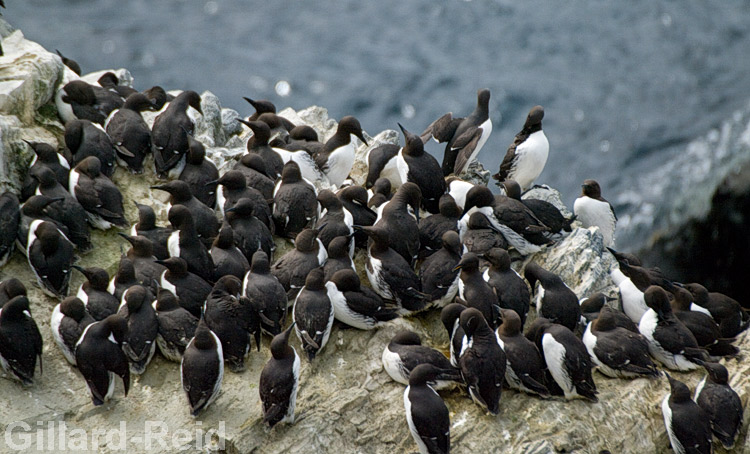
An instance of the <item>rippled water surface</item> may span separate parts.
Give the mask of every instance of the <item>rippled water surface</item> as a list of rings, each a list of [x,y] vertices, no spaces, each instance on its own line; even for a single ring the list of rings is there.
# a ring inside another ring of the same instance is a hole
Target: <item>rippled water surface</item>
[[[210,90],[219,96],[224,105],[248,114],[253,110],[240,97],[263,98],[298,109],[314,104],[326,106],[334,118],[355,114],[370,134],[400,123],[417,132],[443,113],[468,114],[474,106],[476,89],[486,86],[492,90],[491,110],[494,132],[479,157],[494,172],[531,106],[542,103],[546,112],[544,127],[551,144],[550,159],[540,181],[561,189],[566,203],[571,207],[584,178],[599,179],[605,195],[626,215],[639,200],[618,201],[618,195],[630,189],[645,164],[651,169],[665,164],[672,150],[700,137],[747,104],[750,91],[750,3],[738,1],[717,2],[648,0],[551,2],[392,0],[365,2],[338,0],[255,2],[235,0],[219,1],[163,0],[114,1],[8,0],[5,18],[31,39],[76,59],[86,71],[118,66],[130,69],[140,90],[158,84],[170,89]],[[642,240],[625,235],[624,242],[634,246]]]

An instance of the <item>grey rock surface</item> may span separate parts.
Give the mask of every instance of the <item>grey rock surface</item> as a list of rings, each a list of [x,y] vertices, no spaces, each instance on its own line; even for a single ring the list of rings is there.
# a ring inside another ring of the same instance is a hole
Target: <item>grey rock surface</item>
[[[491,173],[489,170],[485,169],[481,162],[474,160],[469,165],[463,173],[458,176],[463,180],[475,184],[484,185],[488,185],[490,181],[490,177]]]
[[[0,113],[17,116],[26,124],[33,123],[38,110],[50,100],[62,75],[63,66],[59,57],[48,51],[38,44],[25,38],[19,29],[3,39],[4,54],[0,59],[3,69],[0,73]]]
[[[237,120],[241,117],[236,110],[227,108],[223,108],[221,111],[221,121],[222,127],[224,131],[225,137],[229,138],[232,136],[239,135],[242,131],[242,126]]]
[[[209,91],[206,91],[201,94],[201,109],[204,115],[198,115],[195,124],[195,128],[194,137],[200,141],[207,147],[223,146],[226,141],[226,135],[224,131],[222,119],[222,110],[219,98]]]
[[[750,229],[749,207],[750,197],[750,113],[745,111],[737,113],[720,128],[689,144],[684,155],[677,160],[675,171],[681,177],[668,179],[670,185],[683,185],[669,194],[675,194],[672,200],[666,198],[669,205],[664,215],[654,217],[660,228],[652,235],[642,253],[646,264],[661,267],[668,276],[682,282],[700,282],[713,291],[725,293],[740,301],[747,307],[750,295],[745,282],[749,263],[746,252],[749,244],[747,233]]]
[[[113,400],[94,408],[80,373],[66,362],[51,337],[49,320],[56,301],[44,295],[37,286],[24,256],[17,253],[0,271],[0,280],[14,276],[28,284],[32,312],[44,337],[44,374],[37,372],[34,385],[25,389],[5,375],[0,376],[0,430],[28,423],[35,444],[38,428],[64,422],[69,433],[79,428],[89,435],[88,452],[118,452],[123,445],[131,453],[161,452],[296,453],[324,452],[373,454],[416,451],[402,409],[404,386],[391,381],[381,365],[382,350],[396,331],[406,328],[416,331],[426,344],[447,352],[447,335],[439,320],[439,311],[432,310],[415,317],[398,319],[375,331],[350,330],[335,322],[329,343],[312,364],[303,359],[295,423],[270,429],[263,425],[258,390],[259,374],[269,355],[269,339],[264,337],[261,352],[250,351],[244,373],[225,373],[220,397],[197,419],[191,417],[180,383],[179,366],[157,355],[145,373],[133,380],[127,398],[118,382]],[[441,392],[450,411],[453,452],[540,454],[570,452],[596,454],[605,449],[615,453],[670,453],[659,404],[669,388],[666,379],[613,380],[596,373],[594,378],[600,393],[598,403],[552,399],[544,400],[508,390],[503,392],[499,416],[488,416],[459,388]],[[608,274],[613,262],[595,229],[576,228],[569,235],[526,260],[533,260],[559,275],[581,298],[593,291],[614,291]],[[5,187],[15,187],[29,156],[21,139],[53,141],[60,137],[60,125],[50,116],[48,103],[56,85],[53,81],[46,101],[25,114],[14,117],[2,110],[1,124],[3,168],[15,169],[2,176]],[[161,226],[166,224],[166,194],[148,189],[154,182],[152,162],[148,161],[145,173],[137,176],[118,168],[112,179],[123,191],[127,219],[133,223],[137,217],[134,200],[153,204]],[[241,136],[233,135],[229,147],[221,147],[227,131],[218,99],[203,130],[209,157],[224,167],[244,151],[244,143],[231,142]],[[92,231],[94,250],[80,258],[81,266],[98,266],[114,273],[125,243],[114,231]],[[337,127],[324,108],[312,107],[298,112],[282,111],[283,116],[300,119],[317,129],[324,141]],[[750,385],[750,365],[745,361],[727,360],[731,383],[747,407]],[[353,179],[361,183],[367,149],[382,143],[398,143],[398,133],[388,130],[375,135],[369,147],[359,146]],[[116,429],[125,424],[125,438],[100,436],[93,446],[92,431]],[[700,372],[674,374],[692,388],[704,377]],[[750,452],[746,421],[734,452]],[[364,254],[360,250],[354,259],[364,283]],[[276,238],[276,257],[280,257],[291,243]],[[11,70],[12,62],[1,57],[0,74]],[[71,294],[82,284],[81,276],[74,273]],[[750,347],[750,342],[745,335],[737,343],[744,352]],[[34,444],[25,452],[46,452]],[[301,353],[300,344],[294,336],[291,345]],[[14,52],[11,43],[3,42],[6,52]],[[549,200],[560,197],[550,190]],[[520,269],[524,262],[513,264]]]

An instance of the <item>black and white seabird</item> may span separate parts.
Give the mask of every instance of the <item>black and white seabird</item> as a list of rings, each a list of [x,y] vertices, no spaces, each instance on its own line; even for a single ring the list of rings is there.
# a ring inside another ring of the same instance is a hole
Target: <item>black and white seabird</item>
[[[273,232],[274,226],[272,220],[269,202],[258,190],[248,186],[245,178],[241,171],[231,170],[225,173],[215,182],[219,185],[216,191],[216,203],[222,216],[242,198],[246,198],[253,202],[253,206],[256,217],[260,220]]]
[[[288,304],[287,294],[283,286],[271,272],[268,256],[260,250],[253,255],[250,270],[244,277],[243,286],[243,295],[250,300],[251,307],[256,311],[260,320],[260,326],[262,331],[274,336],[280,333],[286,319]]]
[[[648,342],[640,333],[635,333],[627,329],[618,327],[616,318],[612,315],[614,311],[602,311],[597,319],[588,324],[582,339],[594,363],[600,372],[609,377],[620,378],[657,377],[660,373],[650,358]]]
[[[289,132],[295,126],[292,122],[285,118],[280,116],[273,112],[264,112],[257,116],[257,121],[263,122],[267,124],[270,130],[271,135],[271,139],[276,140],[281,143],[285,143],[288,136]]]
[[[258,155],[263,159],[268,175],[274,180],[282,173],[282,169],[284,165],[284,161],[278,151],[277,151],[268,144],[271,137],[271,131],[267,124],[261,121],[250,121],[238,120],[243,124],[249,127],[253,133],[252,137],[249,139],[246,146],[248,153]]]
[[[83,252],[90,250],[92,246],[86,212],[74,196],[69,193],[64,187],[57,182],[52,171],[44,167],[34,169],[33,176],[40,182],[36,194],[59,200],[54,203],[47,204],[44,212],[51,218],[66,226],[68,230],[68,238],[76,245],[77,249]]]
[[[452,302],[459,290],[459,272],[457,267],[461,259],[461,243],[457,232],[449,230],[442,234],[442,247],[423,261],[419,269],[419,274],[423,292],[429,296],[429,301],[432,306],[441,308]]]
[[[82,273],[86,278],[86,282],[82,283],[78,290],[76,297],[83,303],[86,310],[96,321],[102,320],[118,311],[120,302],[115,296],[108,292],[109,276],[105,269],[94,267],[84,268],[76,265],[71,266]]]
[[[122,107],[124,100],[118,93],[111,91],[99,85],[93,85],[79,79],[67,83],[59,90],[55,97],[56,106],[61,119],[66,123],[80,119],[97,123],[103,126],[106,119],[112,111]]]
[[[372,329],[398,317],[398,308],[393,304],[388,304],[370,288],[361,286],[360,278],[352,268],[337,270],[325,284],[328,296],[334,308],[334,317],[341,322],[353,327],[366,330]]]
[[[344,269],[352,270],[356,272],[356,268],[352,259],[349,255],[349,246],[350,238],[346,236],[339,236],[332,239],[329,244],[327,250],[327,258],[324,267],[324,278],[326,282],[330,281],[333,275],[338,271]]]
[[[306,277],[305,284],[295,299],[292,312],[292,317],[295,324],[295,331],[310,361],[314,359],[326,345],[330,335],[334,319],[334,308],[327,291],[324,280],[323,268],[319,267],[310,271]]]
[[[154,110],[158,112],[162,111],[166,103],[171,102],[175,97],[165,91],[163,87],[157,85],[143,91],[141,92],[151,101],[154,106]]]
[[[71,274],[71,267],[75,260],[73,245],[56,227],[53,223],[37,220],[30,225],[27,247],[27,259],[40,287],[44,293],[55,298],[67,296]]]
[[[421,189],[421,206],[427,211],[434,214],[439,213],[439,200],[446,191],[446,184],[439,164],[435,158],[424,150],[424,144],[419,136],[408,131],[399,123],[400,128],[404,135],[405,144],[400,150],[396,158],[396,163],[402,185],[407,182],[415,183]]]
[[[728,296],[718,292],[709,292],[703,285],[696,283],[690,283],[683,286],[693,295],[695,304],[707,310],[713,318],[721,327],[722,337],[731,338],[735,337],[750,326],[750,316],[737,301]]]
[[[294,247],[272,265],[271,272],[279,281],[287,293],[288,300],[293,300],[299,291],[304,285],[306,277],[311,270],[318,267],[323,266],[327,258],[327,253],[321,242],[317,238],[317,230],[305,229],[300,232],[296,237]]]
[[[317,193],[313,185],[302,178],[298,164],[294,160],[283,165],[281,180],[276,183],[274,191],[273,218],[276,228],[276,234],[289,238],[293,238],[306,227],[311,227],[319,216],[319,207],[317,199]]]
[[[319,137],[315,129],[307,125],[298,125],[291,129],[287,138],[287,142],[284,148],[290,151],[294,151],[305,150],[313,157],[322,151],[324,144],[319,141]]]
[[[728,372],[724,365],[708,362],[703,364],[708,374],[696,387],[695,394],[695,401],[707,414],[710,419],[712,432],[727,450],[732,449],[743,422],[743,405],[739,396],[730,386]]]
[[[458,294],[460,298],[466,302],[467,306],[479,310],[482,314],[486,322],[494,329],[499,325],[499,309],[497,296],[493,288],[485,281],[479,268],[479,259],[476,254],[469,252],[465,252],[461,258],[460,262],[456,265],[455,269],[460,270],[458,286]]]
[[[195,331],[195,335],[186,348],[183,357],[180,368],[181,381],[182,387],[186,394],[192,415],[195,417],[207,407],[218,397],[221,387],[224,371],[224,360],[222,344],[218,337],[207,325],[202,318]]]
[[[581,317],[581,312],[578,297],[562,280],[559,276],[543,268],[535,262],[529,262],[524,269],[524,275],[530,285],[531,289],[535,291],[535,304],[539,315],[548,319],[553,323],[558,323],[574,331]],[[538,282],[539,289],[535,290]]]
[[[80,76],[82,72],[80,65],[74,60],[70,58],[65,57],[60,51],[56,49],[55,51],[62,61],[64,65],[76,74]]]
[[[234,232],[230,225],[224,225],[220,230],[209,252],[214,263],[215,267],[214,276],[233,275],[241,279],[245,276],[246,272],[251,268],[248,260],[240,249],[236,245],[234,239]]]
[[[570,218],[566,218],[555,205],[545,200],[537,199],[528,197],[521,199],[522,193],[520,185],[514,180],[507,180],[499,184],[505,190],[505,194],[510,198],[521,201],[533,214],[533,215],[549,228],[549,234],[553,235],[564,232],[572,232],[571,224],[576,218],[574,216]]]
[[[53,338],[63,354],[66,360],[72,365],[76,366],[75,349],[76,345],[86,327],[96,321],[86,310],[84,303],[77,297],[72,296],[64,299],[61,303],[57,304],[53,310],[50,322],[50,326]]]
[[[469,217],[461,236],[464,251],[474,253],[481,257],[481,262],[486,262],[485,255],[494,248],[499,248],[506,249],[509,245],[502,232],[492,224],[487,216],[483,212],[475,211]]]
[[[368,207],[368,194],[366,189],[361,186],[348,186],[339,190],[336,195],[341,201],[345,209],[351,213],[354,225],[367,226],[373,225],[377,218],[377,214],[372,209]],[[354,238],[356,246],[362,248],[366,248],[367,236],[362,232],[355,232]]]
[[[420,450],[420,454],[447,454],[450,450],[450,423],[449,412],[442,399],[433,388],[432,385],[440,374],[440,370],[429,364],[421,364],[414,369],[410,375],[407,387],[404,392],[404,404],[407,421],[411,434]]]
[[[496,335],[489,326],[479,310],[472,308],[468,308],[460,313],[459,323],[465,334],[458,362],[463,379],[466,384],[469,394],[474,401],[493,415],[498,414],[503,382],[506,373],[507,361],[505,353],[498,343]]]
[[[263,250],[270,258],[275,247],[273,240],[272,233],[267,225],[260,218],[266,217],[264,213],[258,213],[258,207],[257,203],[248,198],[241,198],[232,206],[226,210],[224,224],[230,226],[233,232],[234,242],[247,259],[251,260],[254,253],[258,250]]]
[[[455,176],[446,177],[447,188],[447,192],[454,200],[459,207],[463,212],[467,193],[469,190],[475,186],[473,183],[467,182]]]
[[[739,354],[739,349],[731,344],[735,339],[722,337],[720,328],[710,315],[700,311],[691,310],[693,298],[689,291],[683,288],[675,287],[673,294],[674,298],[671,301],[672,311],[676,318],[682,322],[691,332],[694,336],[699,346],[705,348],[711,356],[733,356]]]
[[[53,171],[58,182],[66,189],[68,189],[68,175],[70,171],[70,165],[65,157],[61,154],[52,146],[43,142],[27,142],[36,155],[29,166],[27,177],[25,179],[21,191],[21,200],[25,200],[34,195],[38,184],[37,180],[32,175],[32,171],[35,167],[44,166],[49,168]]]
[[[399,187],[403,182],[399,173],[397,163],[397,156],[401,148],[399,145],[386,143],[374,147],[367,153],[367,167],[368,171],[365,183],[365,186],[370,194],[371,199],[373,194],[379,192],[383,194],[387,193],[386,199],[390,198],[391,187],[395,189]],[[383,189],[386,181],[388,182],[387,190],[376,191],[376,184],[378,180],[382,180],[380,184]]]
[[[433,348],[422,345],[421,340],[415,331],[402,330],[396,333],[384,349],[381,358],[384,369],[393,380],[404,385],[408,385],[410,375],[416,367],[422,364],[428,364],[434,366],[438,372],[435,378],[434,389],[445,389],[454,387],[456,383],[460,383],[462,379],[460,372],[443,353]]]
[[[200,316],[202,309],[207,297],[212,290],[212,286],[202,278],[188,270],[188,264],[185,259],[178,257],[171,257],[165,260],[158,260],[155,262],[162,265],[167,269],[161,274],[159,282],[161,287],[168,290],[178,297],[180,306],[187,310],[196,317]]]
[[[206,301],[203,315],[206,324],[221,341],[224,360],[228,363],[230,370],[237,373],[243,371],[245,367],[245,357],[248,353],[250,348],[250,332],[252,328],[258,328],[253,330],[257,337],[260,332],[259,327],[252,327],[257,322],[252,312],[252,308],[248,299],[240,296],[242,289],[242,282],[234,276],[223,276],[215,284]]]
[[[190,187],[192,193],[198,200],[210,208],[215,208],[217,197],[216,193],[218,184],[219,174],[218,170],[215,164],[205,157],[206,152],[204,145],[191,135],[187,135],[188,149],[185,166],[177,179],[187,183]]]
[[[143,162],[146,156],[152,152],[151,131],[140,112],[147,110],[155,111],[154,104],[143,94],[137,92],[129,95],[122,107],[113,114],[107,123],[106,130],[115,146],[118,161],[134,173],[139,174],[143,172]]]
[[[534,106],[529,112],[522,129],[515,137],[513,143],[509,146],[498,173],[492,176],[499,182],[511,179],[517,181],[523,190],[529,189],[543,170],[549,154],[549,142],[542,128],[542,120],[544,116],[544,110],[542,106]]]
[[[185,350],[190,340],[194,337],[199,319],[180,305],[177,297],[169,290],[165,288],[160,288],[154,306],[158,323],[158,330],[156,342],[160,352],[167,359],[174,362],[181,362]]]
[[[464,213],[459,223],[459,233],[465,232],[469,217],[476,211],[482,212],[496,229],[500,230],[508,242],[522,255],[528,255],[540,250],[540,245],[544,245],[550,242],[543,234],[550,229],[540,222],[525,205],[519,201],[503,195],[494,196],[488,187],[476,185],[467,192],[464,208]]]
[[[194,124],[187,112],[188,108],[192,107],[202,114],[200,95],[193,91],[184,91],[168,104],[165,110],[155,118],[152,128],[152,140],[155,168],[158,175],[166,175],[171,169],[175,169],[175,174],[180,175],[185,162],[185,156],[189,149],[187,136],[193,134]]]
[[[137,223],[132,226],[130,232],[131,236],[141,235],[151,240],[153,247],[154,256],[158,259],[163,260],[169,257],[168,246],[168,238],[174,230],[170,227],[161,227],[156,225],[156,216],[153,208],[149,205],[142,204],[135,202],[138,212],[139,219]]]
[[[332,191],[324,189],[318,193],[317,198],[321,208],[321,214],[317,224],[319,232],[318,237],[327,249],[332,240],[337,237],[343,237],[347,238],[347,247],[349,256],[352,257],[354,253],[353,227],[354,223],[352,214],[344,207],[342,202]]]
[[[526,282],[516,271],[511,268],[511,260],[507,250],[500,248],[492,248],[485,255],[485,259],[490,263],[490,267],[483,272],[483,277],[494,290],[497,297],[499,307],[512,310],[516,312],[520,318],[522,327],[525,323],[530,306],[531,296],[530,291]]]
[[[264,421],[271,427],[281,422],[294,423],[294,414],[300,375],[300,360],[295,349],[289,345],[289,336],[294,326],[293,322],[285,331],[275,335],[270,345],[271,354],[272,356],[261,371],[259,385],[259,393],[262,404]]]
[[[18,279],[14,277],[11,277],[0,282],[0,309],[10,300],[17,296],[27,296],[27,290],[24,284]]]
[[[11,255],[14,250],[21,223],[21,211],[18,198],[14,193],[8,192],[4,192],[0,197],[0,267],[6,264]]]
[[[626,276],[622,272],[619,267],[615,267],[610,271],[610,275],[614,284],[618,287],[621,305],[623,311],[635,324],[639,323],[643,315],[648,309],[644,299],[644,293],[634,285],[634,283]]]
[[[465,118],[454,118],[451,113],[445,114],[428,126],[421,136],[423,142],[427,142],[431,137],[439,143],[448,142],[445,149],[442,167],[443,174],[447,176],[452,173],[457,175],[463,172],[476,157],[488,139],[492,131],[492,123],[489,117],[489,110],[490,90],[481,88],[477,93],[477,104],[473,112]]]
[[[173,205],[169,211],[168,215],[168,219],[174,230],[168,240],[168,250],[171,257],[178,257],[182,258],[187,262],[188,270],[197,275],[208,282],[214,282],[214,271],[215,267],[206,247],[201,241],[197,231],[195,222],[189,209],[182,205]]]
[[[656,286],[650,286],[644,294],[644,299],[650,309],[645,312],[639,323],[639,331],[648,341],[650,354],[666,367],[673,370],[688,371],[698,368],[708,357],[706,350],[700,348],[693,334],[674,315],[666,291]]]
[[[421,219],[418,225],[421,251],[420,257],[425,258],[440,249],[442,245],[442,237],[445,232],[450,231],[454,231],[458,234],[458,221],[461,216],[461,211],[452,197],[448,194],[444,194],[440,196],[438,204],[438,213]]]
[[[113,397],[115,385],[115,375],[119,376],[123,381],[125,397],[127,395],[130,384],[130,372],[127,358],[121,347],[125,341],[128,328],[126,319],[120,315],[114,314],[99,322],[92,323],[86,327],[75,348],[76,363],[90,390],[93,403],[96,407]]]
[[[127,319],[127,332],[122,347],[130,365],[130,372],[137,375],[144,373],[156,350],[156,340],[158,332],[158,322],[155,310],[153,306],[153,295],[145,286],[136,285],[128,289],[123,296],[123,302],[117,313]]]
[[[70,238],[70,233],[67,227],[61,221],[51,218],[47,213],[46,207],[53,203],[58,202],[63,200],[63,198],[52,198],[42,195],[33,195],[21,205],[21,213],[20,222],[16,239],[16,244],[23,254],[26,254],[28,234],[31,223],[35,220],[39,220],[51,222],[67,237]]]
[[[150,188],[164,191],[170,194],[168,206],[183,205],[189,210],[195,223],[197,231],[204,245],[209,249],[220,228],[220,224],[213,209],[200,202],[192,193],[188,184],[183,181],[175,180],[159,185],[153,186]]]
[[[446,305],[441,311],[441,321],[449,337],[449,342],[450,362],[454,367],[458,367],[458,357],[460,353],[465,335],[460,325],[460,315],[467,307],[460,298],[456,298],[456,302]]]
[[[595,321],[602,313],[607,312],[607,317],[611,317],[615,326],[625,329],[634,333],[641,333],[638,329],[638,325],[633,322],[629,317],[620,310],[619,310],[603,304],[605,298],[601,297],[600,303],[594,304],[589,304],[589,302],[594,301],[600,294],[595,294],[582,300],[581,308],[582,312],[582,325],[587,325],[589,321]]]
[[[383,178],[377,178],[368,190],[368,201],[367,206],[372,209],[376,210],[392,198],[392,185],[389,179]]]
[[[669,381],[670,387],[670,393],[665,396],[661,406],[666,430],[673,451],[677,454],[709,454],[713,452],[712,445],[712,435],[709,415],[691,399],[689,389],[685,384],[665,373]]]
[[[101,163],[97,157],[91,156],[80,161],[70,173],[69,178],[69,188],[70,192],[87,212],[88,220],[93,227],[104,230],[114,226],[127,228],[128,224],[124,216],[123,197],[117,186],[107,177],[101,173]]]
[[[26,386],[32,385],[37,361],[39,358],[40,374],[42,371],[42,353],[43,341],[37,325],[30,313],[29,299],[22,295],[14,298],[6,303],[0,310],[0,364],[10,377]]]
[[[315,163],[323,172],[331,184],[337,187],[341,186],[348,176],[354,164],[356,147],[354,142],[351,139],[352,134],[366,145],[369,145],[365,138],[364,133],[358,120],[352,116],[345,116],[340,121],[334,134],[324,145],[321,151],[315,157]]]
[[[156,258],[153,253],[153,244],[148,238],[139,235],[133,236],[117,233],[130,243],[131,247],[126,253],[127,258],[132,264],[135,274],[135,279],[137,284],[150,288],[154,294],[159,290],[156,287],[155,283],[160,281],[161,276],[165,269],[164,266],[155,262]],[[123,269],[123,259],[116,275],[115,285],[112,293],[117,297],[119,292],[121,298],[124,287],[131,282],[129,278],[129,267]],[[129,279],[119,279],[123,270],[123,278],[127,277]],[[122,287],[122,291],[118,290]]]
[[[603,237],[604,245],[609,248],[614,247],[615,241],[615,233],[617,218],[614,208],[607,200],[602,197],[600,184],[595,180],[588,179],[583,182],[582,189],[582,194],[574,203],[574,213],[576,217],[582,224],[585,229],[594,226],[598,227]]]
[[[391,200],[384,205],[374,225],[388,231],[390,247],[399,254],[411,265],[415,263],[420,249],[419,230],[418,226],[421,195],[421,191],[416,184],[408,182],[401,186]]]
[[[511,388],[531,394],[537,394],[543,397],[551,396],[545,383],[544,364],[538,347],[523,335],[522,330],[523,325],[519,316],[516,312],[510,309],[500,309],[502,322],[496,330],[497,342],[505,353],[507,361],[505,376],[506,381]]]
[[[109,71],[101,75],[97,81],[99,86],[112,92],[117,94],[122,100],[126,100],[131,94],[138,93],[134,88],[126,85],[121,85],[118,77],[113,72]]]
[[[639,290],[644,291],[651,285],[656,285],[660,286],[669,292],[673,292],[676,287],[672,280],[666,277],[660,268],[656,267],[648,268],[643,266],[639,258],[632,254],[619,252],[611,248],[607,248],[617,261],[619,268],[625,276],[627,276]]]
[[[367,233],[372,240],[372,244],[368,247],[368,255],[365,268],[368,279],[375,292],[383,298],[395,300],[400,306],[402,315],[418,312],[426,308],[428,296],[421,292],[421,282],[409,263],[398,253],[390,247],[391,232],[378,225],[370,227],[356,227]]]
[[[111,279],[108,286],[107,291],[114,295],[120,302],[124,292],[130,287],[139,283],[137,279],[133,261],[125,255],[123,255],[120,260],[117,271]]]
[[[594,402],[598,402],[596,385],[592,377],[592,363],[588,350],[582,341],[568,328],[560,324],[554,323],[543,317],[538,317],[528,328],[526,337],[533,341],[541,351],[547,368],[554,381],[568,400],[580,397]]]
[[[261,155],[254,153],[247,153],[242,156],[233,169],[242,172],[246,180],[247,186],[254,188],[260,192],[265,199],[272,199],[275,185],[276,175],[271,176],[268,172],[266,164]]]
[[[265,100],[256,100],[246,97],[242,98],[255,108],[256,112],[249,117],[248,116],[248,121],[255,121],[261,115],[265,113],[271,113],[276,114],[277,110],[275,106],[271,101]]]
[[[114,172],[117,156],[116,148],[110,137],[101,127],[86,120],[74,120],[65,124],[64,138],[66,147],[69,152],[72,159],[68,160],[71,166],[75,166],[84,159],[90,156],[96,156],[101,162],[101,171],[106,177],[111,177]]]

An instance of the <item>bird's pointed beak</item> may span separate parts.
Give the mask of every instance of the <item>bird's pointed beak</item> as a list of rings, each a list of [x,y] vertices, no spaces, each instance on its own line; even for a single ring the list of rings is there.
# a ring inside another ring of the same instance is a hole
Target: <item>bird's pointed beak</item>
[[[406,138],[407,132],[407,130],[399,123],[397,123],[400,129]]]
[[[130,243],[133,244],[133,240],[132,237],[126,234],[121,232],[117,232],[118,235],[122,237]]]
[[[369,144],[365,138],[364,136],[364,132],[361,130],[354,134],[366,145],[364,146],[369,146]]]

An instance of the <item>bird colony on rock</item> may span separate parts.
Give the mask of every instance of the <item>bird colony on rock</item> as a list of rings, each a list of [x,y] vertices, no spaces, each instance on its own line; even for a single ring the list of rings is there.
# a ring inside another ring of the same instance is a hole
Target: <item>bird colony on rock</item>
[[[417,136],[400,125],[404,145],[369,144],[364,188],[350,179],[359,140],[368,147],[367,137],[355,117],[343,117],[332,137],[324,142],[313,128],[281,118],[271,102],[246,98],[257,112],[239,121],[251,131],[244,154],[237,156],[232,168],[219,172],[194,134],[196,118],[202,114],[200,95],[190,90],[173,96],[157,86],[141,92],[121,84],[110,72],[93,84],[77,78],[59,87],[55,101],[65,126],[64,145],[28,142],[35,155],[20,193],[3,193],[0,258],[6,262],[17,242],[38,282],[7,278],[0,283],[0,358],[8,376],[32,387],[37,361],[42,372],[42,338],[30,310],[25,286],[35,285],[60,302],[53,310],[50,325],[61,354],[86,380],[94,406],[112,398],[118,376],[127,396],[131,375],[144,374],[157,349],[168,360],[180,363],[181,382],[193,417],[207,410],[220,394],[225,363],[233,374],[242,372],[253,345],[260,351],[263,335],[271,336],[271,357],[260,374],[259,392],[266,424],[294,423],[301,376],[299,350],[310,363],[325,352],[334,321],[359,329],[373,330],[400,317],[418,317],[438,309],[450,342],[436,350],[410,331],[399,331],[383,349],[382,366],[394,381],[406,385],[403,400],[407,425],[421,453],[450,452],[450,412],[437,391],[452,393],[457,387],[491,415],[498,415],[505,387],[540,398],[599,400],[592,370],[617,379],[646,378],[668,380],[671,389],[662,406],[666,431],[675,452],[711,452],[712,434],[727,448],[733,444],[742,422],[742,406],[719,359],[740,354],[731,342],[750,325],[748,314],[736,301],[696,284],[680,284],[641,264],[637,257],[614,250],[616,215],[595,180],[585,180],[571,219],[547,201],[522,197],[542,173],[550,148],[542,127],[544,108],[535,105],[509,147],[496,176],[503,194],[493,194],[486,186],[462,180],[464,172],[486,144],[492,129],[488,89],[479,90],[476,109],[464,119],[446,113]],[[596,228],[618,263],[610,275],[619,292],[619,304],[602,294],[581,298],[556,274],[535,263],[532,255],[567,236],[573,222]],[[118,187],[109,179],[118,165],[136,174],[156,169],[151,190],[169,194],[167,226],[146,199],[137,201],[138,220],[130,228]],[[78,255],[91,253],[91,229],[116,229],[128,244],[112,280],[103,268],[77,266]],[[708,371],[692,397],[684,384],[659,369]],[[442,165],[424,149],[430,138],[446,144]],[[73,268],[86,278],[74,296],[68,289]],[[281,256],[276,249],[282,237],[295,245]],[[355,267],[354,254],[365,255],[364,270]],[[142,114],[148,112],[159,112],[150,125]],[[527,260],[520,275],[510,265]],[[293,347],[292,330],[300,342]]]

